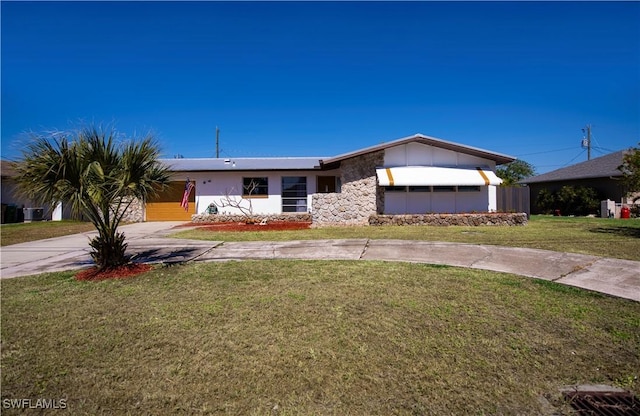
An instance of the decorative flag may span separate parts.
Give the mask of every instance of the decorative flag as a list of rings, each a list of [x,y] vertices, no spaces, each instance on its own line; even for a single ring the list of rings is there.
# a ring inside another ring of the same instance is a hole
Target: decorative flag
[[[185,186],[185,188],[183,196],[181,203],[181,207],[182,207],[187,211],[188,211],[189,205],[189,196],[191,192],[194,187],[194,184],[189,180],[191,179],[187,178]]]

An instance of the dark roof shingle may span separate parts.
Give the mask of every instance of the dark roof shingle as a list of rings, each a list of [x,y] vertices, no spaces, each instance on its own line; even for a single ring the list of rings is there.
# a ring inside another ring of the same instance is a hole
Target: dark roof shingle
[[[593,159],[563,168],[525,179],[519,182],[524,184],[582,179],[610,177],[619,177],[623,175],[617,168],[622,164],[624,155],[627,150],[623,150]]]

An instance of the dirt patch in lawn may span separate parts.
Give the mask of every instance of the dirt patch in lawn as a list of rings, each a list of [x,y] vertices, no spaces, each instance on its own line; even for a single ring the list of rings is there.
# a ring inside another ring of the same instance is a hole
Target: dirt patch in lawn
[[[85,281],[98,281],[108,279],[119,279],[133,277],[151,270],[154,266],[147,264],[142,264],[135,263],[113,268],[106,269],[101,271],[94,267],[78,272],[75,276],[76,280]]]
[[[299,222],[277,221],[272,222],[268,222],[264,224],[248,224],[240,222],[224,223],[217,223],[197,224],[198,228],[200,229],[217,232],[245,232],[268,231],[274,231],[297,230],[309,229],[311,225],[311,222]]]

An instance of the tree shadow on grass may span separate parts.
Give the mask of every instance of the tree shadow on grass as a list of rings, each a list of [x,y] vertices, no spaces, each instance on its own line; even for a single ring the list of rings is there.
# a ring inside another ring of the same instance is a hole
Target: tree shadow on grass
[[[640,227],[634,227],[612,226],[607,227],[599,227],[591,229],[588,231],[595,233],[607,234],[621,236],[623,237],[640,238]]]

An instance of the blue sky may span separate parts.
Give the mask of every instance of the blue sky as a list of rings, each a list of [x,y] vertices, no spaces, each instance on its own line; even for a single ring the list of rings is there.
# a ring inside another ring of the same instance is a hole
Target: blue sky
[[[634,146],[640,141],[640,2],[186,2],[1,2],[2,158],[18,158],[24,131],[66,130],[88,122],[111,123],[127,135],[155,132],[165,157],[215,157],[215,128],[220,127],[221,157],[331,156],[418,133],[515,156],[533,164],[539,174],[587,159],[580,145],[585,124],[593,125],[593,157]]]

